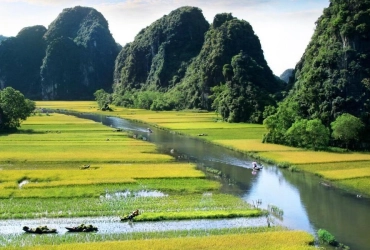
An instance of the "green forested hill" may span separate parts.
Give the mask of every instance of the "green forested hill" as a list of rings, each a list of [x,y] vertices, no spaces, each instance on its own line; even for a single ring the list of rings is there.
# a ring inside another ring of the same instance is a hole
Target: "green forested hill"
[[[232,122],[248,121],[261,123],[263,110],[266,105],[275,105],[275,99],[274,94],[282,90],[283,84],[274,77],[264,58],[260,43],[251,26],[248,22],[235,18],[230,14],[217,14],[211,26],[205,20],[200,9],[193,7],[182,7],[161,18],[140,32],[132,43],[125,46],[120,53],[116,60],[114,94],[114,100],[115,104],[151,109],[182,109],[186,108],[217,109],[225,120]]]
[[[363,135],[368,135],[370,124],[370,112],[369,108],[370,102],[370,0],[331,0],[328,8],[324,9],[322,16],[317,20],[315,32],[300,61],[295,68],[295,78],[293,82],[294,86],[289,95],[280,106],[276,115],[267,120],[270,132],[266,140],[290,144],[292,138],[287,136],[287,132],[296,121],[302,119],[311,120],[318,119],[326,128],[331,129],[331,123],[343,114],[347,113],[361,119],[366,128]],[[361,136],[361,140],[369,140],[365,136]],[[297,130],[291,129],[289,133]]]
[[[190,60],[194,57],[198,55],[204,40],[204,34],[208,29],[209,25],[203,15],[201,10],[195,7],[183,7],[172,11],[168,16],[167,14],[139,32],[132,43],[125,46],[118,56],[116,61],[115,76],[115,92],[121,93],[131,89],[152,90],[166,90],[178,82],[182,78]]]
[[[78,6],[73,8],[64,9],[62,13],[50,24],[44,38],[47,43],[46,55],[43,61],[40,73],[42,77],[42,95],[43,99],[75,100],[84,99],[91,99],[96,90],[102,88],[106,90],[110,90],[112,85],[113,79],[114,61],[118,53],[118,47],[113,38],[109,30],[108,23],[101,13],[91,8]]]
[[[216,15],[212,24],[205,36],[205,41],[199,54],[188,68],[184,78],[174,91],[179,91],[186,96],[182,102],[186,108],[195,108],[210,109],[212,105],[212,100],[217,99],[214,108],[219,109],[224,119],[237,122],[246,121],[256,122],[263,118],[261,114],[256,114],[258,117],[251,118],[252,113],[262,113],[264,107],[266,103],[273,104],[274,100],[268,96],[282,89],[282,84],[276,79],[265,61],[262,49],[258,38],[255,34],[250,24],[246,21],[238,19],[227,13]],[[227,83],[223,87],[214,89],[215,93],[212,92],[212,88]],[[208,97],[213,94],[213,98]],[[263,95],[264,100],[260,99]]]
[[[16,37],[11,37],[5,40],[0,43],[0,85],[1,89],[9,86],[20,91],[27,97],[33,99],[37,99],[41,98],[40,74],[39,73],[41,64],[45,54],[46,44],[43,39],[46,29],[44,26],[31,26],[33,27],[28,27],[21,30]]]
[[[0,43],[0,88],[10,86],[22,92],[28,98],[50,100],[69,100],[92,99],[95,91],[99,89],[111,90],[113,80],[114,62],[119,48],[109,31],[108,24],[102,14],[91,8],[77,6],[79,7],[64,9],[54,22],[49,25],[48,29],[42,26],[35,26],[22,29],[16,37],[9,38]]]

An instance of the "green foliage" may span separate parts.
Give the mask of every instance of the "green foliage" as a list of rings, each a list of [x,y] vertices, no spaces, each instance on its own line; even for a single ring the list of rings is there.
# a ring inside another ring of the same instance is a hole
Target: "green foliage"
[[[363,122],[358,118],[350,114],[346,113],[338,117],[335,121],[331,123],[331,127],[333,131],[332,134],[333,138],[344,142],[345,143],[347,148],[348,148],[348,144],[352,141],[358,140],[359,139],[359,135],[364,126]]]
[[[29,115],[33,112],[35,108],[35,104],[34,102],[24,98],[24,95],[20,92],[10,87],[0,90],[0,131],[11,129],[15,129],[21,125],[22,120],[26,120]]]
[[[323,148],[328,146],[330,135],[329,129],[324,126],[319,119],[310,120],[302,119],[293,123],[291,127],[287,130],[285,135],[286,137],[286,143],[289,145],[299,147],[303,147],[316,149]]]
[[[97,101],[99,109],[108,109],[106,108],[110,106],[108,105],[112,103],[112,98],[111,94],[108,93],[102,89],[99,90],[97,90],[94,94],[96,102]]]
[[[319,229],[317,233],[318,233],[318,237],[320,241],[326,244],[335,245],[336,243],[335,237],[330,233],[327,230],[323,229]]]
[[[324,148],[328,146],[330,137],[330,132],[328,128],[324,126],[320,120],[318,119],[312,119],[314,120],[309,120],[307,123],[306,129],[307,145],[315,150],[320,148]]]
[[[275,120],[276,124],[267,134],[266,141],[278,143],[289,144],[282,135],[291,127],[295,120],[312,120],[319,119],[323,125],[329,128],[331,123],[344,112],[360,118],[364,124],[366,132],[362,134],[361,141],[369,143],[370,139],[370,122],[369,118],[370,96],[370,53],[367,49],[370,39],[367,35],[370,30],[370,0],[356,0],[346,1],[332,0],[330,6],[324,10],[323,15],[317,20],[315,32],[304,54],[295,69],[293,78],[288,84],[294,84],[287,97],[279,106]],[[285,108],[295,106],[294,111]],[[271,118],[265,122],[270,125]],[[288,117],[296,119],[285,119]],[[367,144],[356,144],[358,146]]]
[[[214,20],[212,24],[212,28],[217,28],[221,26],[223,24],[228,21],[235,19],[232,15],[231,13],[220,13],[222,14],[217,14],[214,18]]]

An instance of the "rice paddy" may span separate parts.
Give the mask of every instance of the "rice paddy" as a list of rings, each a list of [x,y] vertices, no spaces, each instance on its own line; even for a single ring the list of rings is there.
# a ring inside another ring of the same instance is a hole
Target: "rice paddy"
[[[159,239],[133,240],[119,241],[110,241],[90,243],[80,243],[56,245],[48,245],[29,248],[23,248],[26,249],[53,249],[57,250],[70,249],[141,249],[205,249],[213,250],[236,249],[253,249],[274,250],[278,249],[285,250],[302,250],[317,249],[313,246],[308,245],[313,242],[313,238],[304,232],[285,232],[272,232],[254,233],[251,237],[247,237],[243,234],[214,235],[210,236],[188,237],[165,238]]]
[[[203,173],[190,164],[178,163],[170,156],[158,154],[154,145],[147,142],[130,138],[123,132],[116,132],[112,129],[91,121],[63,115],[42,113],[29,118],[23,125],[19,133],[0,137],[5,149],[0,151],[0,197],[2,201],[0,208],[1,218],[79,217],[86,216],[121,216],[139,207],[143,212],[143,219],[151,221],[169,219],[245,217],[261,215],[261,211],[252,209],[249,205],[235,196],[219,194],[220,183],[206,179]],[[272,162],[293,165],[299,169],[317,174],[348,190],[370,195],[369,177],[370,155],[360,153],[337,153],[309,151],[280,145],[266,144],[261,143],[264,132],[263,125],[247,124],[231,124],[219,121],[217,114],[197,111],[184,111],[156,112],[115,107],[113,112],[99,111],[95,102],[37,102],[38,107],[115,116],[138,121],[186,135],[191,136],[240,151],[252,154],[258,158]],[[248,249],[314,249],[307,244],[313,240],[311,235],[301,232],[280,231],[277,232],[259,232],[261,237],[250,237],[249,233],[221,233],[227,235],[215,236],[214,242],[226,242],[223,246],[208,241],[203,250],[212,245],[212,249]],[[147,247],[142,240],[128,241],[112,235],[110,239],[105,238],[97,242],[79,244],[75,241],[54,242],[30,243],[31,247],[40,244],[39,249],[50,249],[51,245],[57,249],[91,249],[124,247],[131,249]],[[181,245],[177,236],[169,242],[164,235],[153,239],[161,249]],[[164,195],[157,197],[147,197],[135,196],[135,192],[155,190]],[[205,239],[211,238],[198,235],[190,239],[189,232],[183,242],[198,242],[195,246],[201,246]],[[149,242],[153,249],[157,249],[156,243]],[[86,165],[90,165],[90,169],[80,169]],[[129,191],[132,195],[120,195]],[[245,239],[241,242],[238,237]]]
[[[181,249],[315,249],[315,247],[309,245],[313,243],[313,237],[301,231],[287,231],[279,227],[266,228],[268,227],[252,227],[250,228],[242,228],[220,229],[198,230],[183,230],[156,232],[144,232],[128,234],[112,234],[108,235],[100,234],[65,234],[57,237],[42,235],[34,237],[30,235],[16,235],[5,238],[0,237],[0,244],[4,247],[1,249],[107,249],[157,249],[161,248],[170,249],[178,249],[179,239],[182,241]],[[284,244],[283,238],[288,236],[288,243]]]
[[[292,165],[297,169],[313,173],[332,180],[334,185],[336,183],[343,188],[370,196],[370,189],[369,185],[359,184],[361,177],[366,184],[370,167],[370,154],[353,152],[347,153],[319,152],[300,149],[279,145],[262,143],[263,134],[265,133],[264,127],[261,125],[240,123],[236,124],[232,124],[220,121],[216,113],[201,112],[196,110],[156,112],[145,110],[128,109],[120,107],[114,107],[114,111],[108,113],[97,110],[97,106],[95,102],[37,102],[38,107],[73,110],[79,112],[86,112],[112,115],[129,119],[143,122],[174,131],[186,135],[192,136],[236,150],[252,154],[257,158],[278,164],[287,166]],[[344,169],[356,169],[358,170],[342,171]],[[350,167],[360,165],[360,167]]]
[[[265,212],[255,208],[238,197],[220,193],[220,182],[205,179],[205,174],[189,163],[176,162],[173,157],[158,153],[156,147],[149,142],[131,138],[124,132],[119,132],[95,122],[66,115],[41,113],[28,118],[24,123],[18,133],[0,136],[2,149],[0,153],[0,219],[59,218],[111,216],[118,219],[136,209],[140,209],[140,215],[136,221],[187,220],[191,219],[249,217],[263,216]],[[28,237],[23,235],[0,238],[1,245],[11,249],[23,248],[38,249],[73,249],[77,247],[84,249],[115,248],[117,244],[132,249],[145,247],[149,240],[122,240],[123,234],[107,237],[97,236],[98,240],[91,240],[94,236],[83,239],[64,236]],[[276,238],[281,234],[297,235],[293,245],[307,246],[312,241],[313,237],[307,233],[285,231],[280,228]],[[185,239],[174,237],[170,240],[159,236],[152,238],[154,249],[164,245],[174,247]],[[204,233],[199,233],[193,238],[186,237],[186,242],[204,241]],[[234,237],[244,238],[247,232],[240,230],[237,235],[222,239],[234,241]],[[240,244],[257,244],[252,242],[232,243],[232,248]],[[214,245],[221,235],[204,245]],[[257,233],[272,231],[266,227]],[[229,235],[231,231],[221,233]]]

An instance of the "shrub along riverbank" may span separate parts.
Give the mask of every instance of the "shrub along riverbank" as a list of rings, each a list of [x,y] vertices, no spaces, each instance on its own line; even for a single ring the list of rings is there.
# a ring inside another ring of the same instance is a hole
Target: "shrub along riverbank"
[[[359,152],[320,152],[274,144],[262,143],[262,138],[265,131],[263,125],[239,123],[232,124],[220,121],[215,113],[210,113],[191,110],[189,111],[169,111],[157,112],[145,110],[132,109],[128,109],[120,107],[113,107],[113,112],[106,112],[98,110],[96,102],[37,102],[38,107],[57,109],[66,109],[81,112],[95,113],[120,117],[146,123],[176,132],[182,134],[195,137],[239,151],[249,154],[257,159],[272,163],[295,170],[300,170],[309,172],[320,176],[326,179],[331,185],[339,187],[356,194],[370,196],[370,154]]]

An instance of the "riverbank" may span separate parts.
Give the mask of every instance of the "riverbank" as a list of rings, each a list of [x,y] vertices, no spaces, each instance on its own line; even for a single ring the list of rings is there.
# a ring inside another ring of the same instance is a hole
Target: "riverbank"
[[[115,116],[136,121],[147,123],[148,125],[170,130],[176,133],[194,137],[248,154],[259,160],[275,164],[281,167],[285,167],[289,168],[293,171],[305,171],[322,177],[327,185],[343,189],[359,197],[370,197],[370,154],[357,152],[338,153],[334,152],[322,152],[313,151],[273,144],[262,143],[262,138],[265,131],[264,125],[239,123],[235,124],[226,123],[220,121],[215,113],[211,113],[195,111],[167,111],[159,112],[118,107],[114,107],[112,112],[102,111],[98,110],[96,102],[59,102],[37,102],[38,107],[57,109],[66,109],[78,112],[84,112]]]

